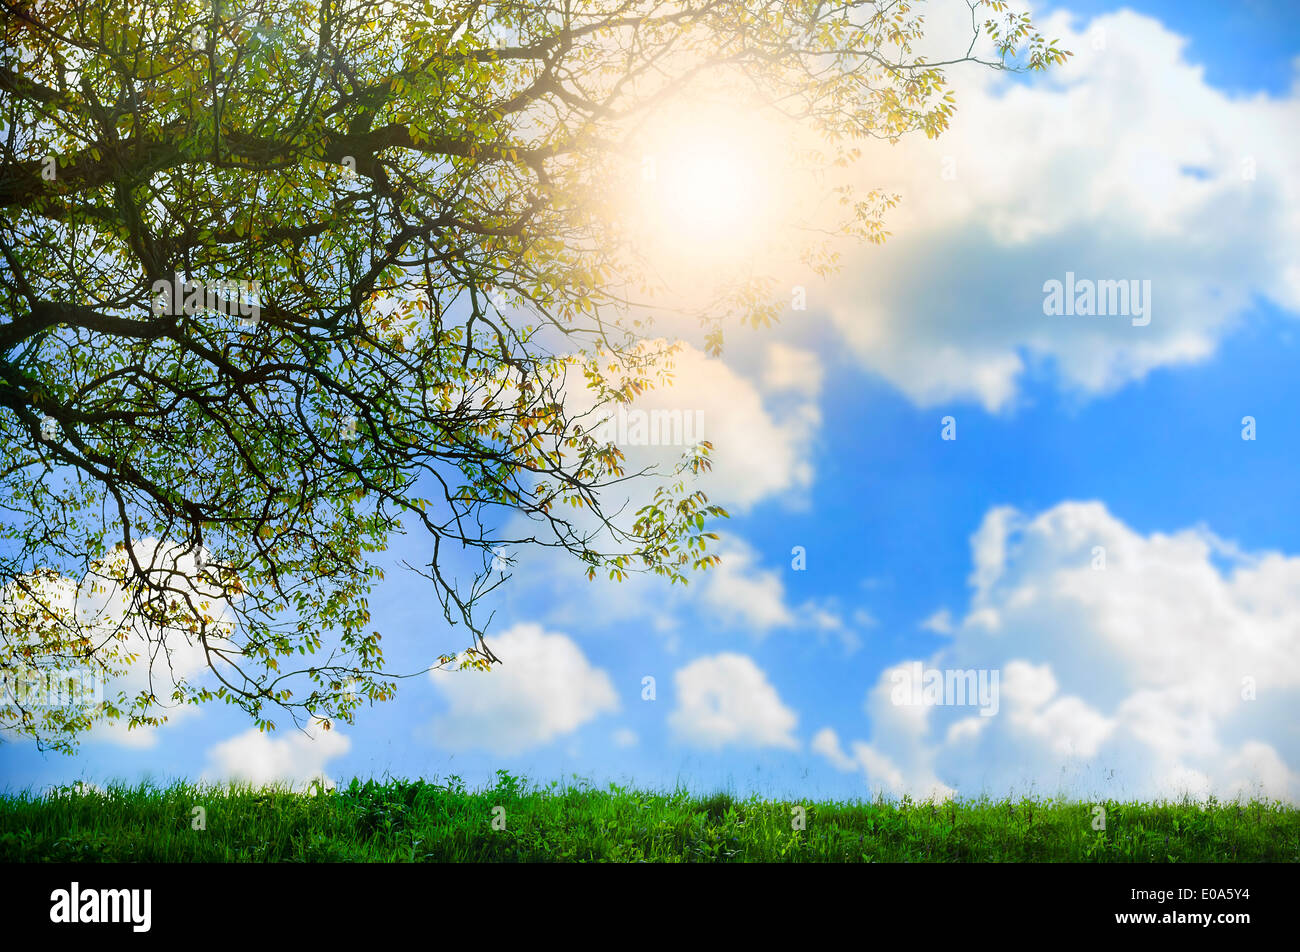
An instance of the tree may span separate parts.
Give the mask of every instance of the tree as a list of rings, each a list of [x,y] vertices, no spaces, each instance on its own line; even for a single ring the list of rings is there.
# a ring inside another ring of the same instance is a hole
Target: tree
[[[431,540],[425,574],[450,624],[465,623],[474,643],[437,665],[488,667],[497,660],[472,609],[505,575],[499,555],[515,546],[553,546],[573,554],[590,577],[652,571],[675,583],[713,563],[711,520],[724,515],[692,482],[709,464],[709,444],[694,446],[668,472],[625,472],[621,449],[593,432],[602,415],[666,379],[674,346],[652,332],[653,273],[628,236],[619,187],[638,158],[629,145],[648,119],[708,88],[778,114],[821,137],[825,166],[849,160],[861,138],[940,133],[954,109],[943,69],[964,61],[1002,69],[1041,69],[1068,56],[998,0],[971,0],[972,46],[954,59],[929,61],[915,52],[923,21],[910,2],[558,0],[547,2],[307,0],[5,0],[0,269],[0,508],[0,665],[9,680],[78,667],[125,682],[91,709],[36,708],[11,691],[0,709],[0,725],[66,751],[100,717],[157,725],[171,704],[236,703],[267,729],[276,708],[328,724],[396,691],[366,604],[382,574],[374,560],[396,532],[421,531]],[[768,278],[750,274],[697,314],[716,353],[728,320],[764,325],[778,314]],[[888,194],[844,195],[842,231],[881,241]],[[606,511],[601,490],[636,477],[656,480],[652,500],[632,515]],[[511,537],[500,530],[511,513],[536,528]],[[809,238],[799,251],[821,268],[828,253]],[[991,57],[973,53],[979,36],[991,41]]]

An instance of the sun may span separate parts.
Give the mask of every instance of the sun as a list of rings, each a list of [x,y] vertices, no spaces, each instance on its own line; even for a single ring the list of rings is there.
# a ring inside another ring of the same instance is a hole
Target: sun
[[[786,282],[797,286],[816,271],[816,255],[806,252],[834,233],[836,215],[842,214],[824,171],[828,161],[816,136],[794,118],[738,94],[671,103],[662,112],[640,119],[621,142],[619,177],[611,177],[611,204],[621,241],[649,292],[667,308],[681,310],[756,307],[758,288]]]
[[[763,140],[765,130],[736,116],[724,118],[696,115],[664,123],[646,134],[639,145],[640,162],[631,191],[636,197],[634,215],[641,249],[658,263],[673,262],[703,268],[747,260],[772,232],[778,188],[771,169],[772,143]]]
[[[744,242],[757,223],[764,200],[755,163],[733,144],[722,139],[702,137],[684,140],[657,162],[654,196],[659,212],[660,223],[678,239],[688,243]]]

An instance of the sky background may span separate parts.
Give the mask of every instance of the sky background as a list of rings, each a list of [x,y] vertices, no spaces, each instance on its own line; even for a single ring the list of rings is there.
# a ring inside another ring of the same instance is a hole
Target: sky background
[[[492,648],[507,661],[497,672],[421,675],[401,684],[398,697],[332,732],[258,734],[240,712],[210,705],[148,732],[97,731],[74,758],[0,743],[0,785],[12,789],[72,782],[186,778],[302,781],[313,776],[458,776],[477,786],[501,768],[529,778],[800,797],[1015,794],[1134,797],[1251,793],[1300,800],[1300,420],[1300,324],[1300,23],[1294,3],[1161,3],[1037,6],[1041,29],[1076,55],[1050,75],[1008,79],[973,69],[952,73],[959,111],[946,135],[867,153],[862,182],[902,193],[885,247],[863,246],[776,329],[733,333],[719,361],[688,345],[673,390],[652,395],[644,406],[700,408],[718,463],[705,489],[733,514],[721,527],[724,564],[683,590],[652,579],[586,583],[576,562],[523,553],[508,589],[495,603]],[[391,570],[370,604],[391,663],[411,670],[462,646],[420,578]],[[1045,316],[1042,285],[1069,272],[1082,278],[1151,280],[1151,323],[1135,327],[1126,316]],[[911,665],[999,672],[998,713],[985,718],[976,706],[893,704],[891,671]],[[383,565],[425,557],[421,538],[398,539]],[[942,439],[943,417],[955,420],[956,440]],[[1255,419],[1255,440],[1242,439],[1245,416]]]

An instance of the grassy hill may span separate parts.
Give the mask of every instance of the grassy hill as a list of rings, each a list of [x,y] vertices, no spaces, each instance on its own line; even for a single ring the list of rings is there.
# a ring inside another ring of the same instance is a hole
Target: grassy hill
[[[503,771],[495,788],[471,792],[455,779],[443,786],[423,781],[353,782],[347,787],[314,795],[288,790],[189,785],[113,787],[105,791],[58,790],[44,795],[21,793],[0,796],[0,861],[227,861],[514,862],[519,861],[794,862],[1213,862],[1300,861],[1300,810],[1269,802],[1105,803],[1105,830],[1094,829],[1098,804],[1047,800],[926,802],[798,802],[636,791],[613,786],[529,787]]]

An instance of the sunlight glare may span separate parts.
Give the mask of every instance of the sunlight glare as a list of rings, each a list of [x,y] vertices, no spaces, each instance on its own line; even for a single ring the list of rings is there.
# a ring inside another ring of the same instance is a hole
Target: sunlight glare
[[[774,185],[769,167],[772,145],[761,137],[767,131],[736,119],[707,121],[696,116],[654,130],[643,143],[644,150],[636,192],[639,198],[638,218],[644,250],[661,264],[674,260],[701,267],[745,260],[765,241],[773,225]]]
[[[687,242],[746,242],[749,232],[757,223],[757,212],[762,200],[755,178],[754,169],[741,152],[719,140],[690,144],[664,162],[663,177],[657,195],[665,225]]]

